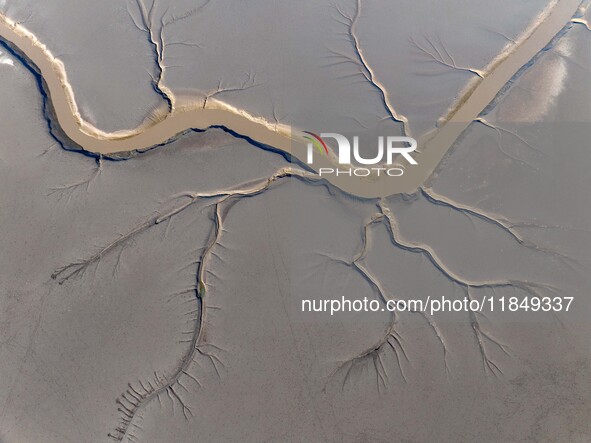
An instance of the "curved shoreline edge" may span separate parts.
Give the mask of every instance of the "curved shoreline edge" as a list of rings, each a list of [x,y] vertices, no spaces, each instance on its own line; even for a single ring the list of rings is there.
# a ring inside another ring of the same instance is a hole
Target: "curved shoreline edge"
[[[67,79],[65,67],[34,34],[21,25],[0,14],[0,39],[37,73],[48,102],[46,111],[53,131],[64,145],[89,154],[124,157],[162,145],[191,130],[204,130],[211,127],[222,127],[258,144],[269,146],[290,155],[303,162],[306,157],[307,145],[300,132],[286,125],[274,124],[217,100],[208,99],[208,106],[186,108],[170,113],[164,108],[150,120],[132,130],[109,133],[100,130],[83,120],[78,110],[73,90]],[[385,197],[394,194],[415,192],[433,173],[445,155],[464,131],[495,98],[505,85],[567,26],[581,4],[581,0],[559,0],[535,27],[527,37],[491,69],[477,85],[472,88],[443,125],[428,136],[419,141],[419,150],[413,155],[419,164],[407,167],[404,175],[400,177],[376,176],[371,177],[325,176],[326,180],[348,193],[365,198]],[[313,169],[337,167],[329,157],[317,156]]]

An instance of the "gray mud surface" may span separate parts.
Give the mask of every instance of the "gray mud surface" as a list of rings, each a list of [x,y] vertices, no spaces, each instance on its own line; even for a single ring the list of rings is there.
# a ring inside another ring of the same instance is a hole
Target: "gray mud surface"
[[[562,442],[591,442],[591,260],[590,101],[591,37],[583,10],[576,20],[506,86],[484,112],[462,133],[432,176],[414,193],[371,199],[357,198],[326,182],[281,173],[290,158],[219,128],[191,131],[160,147],[119,160],[65,150],[49,129],[37,78],[2,45],[0,52],[0,443],[128,442]],[[374,87],[357,75],[349,30],[356,2],[307,2],[155,3],[155,23],[166,23],[166,85],[181,96],[218,96],[234,106],[289,125],[353,134],[357,129],[403,131],[400,123],[382,120],[385,105]],[[433,129],[476,73],[458,67],[481,70],[520,35],[544,8],[545,2],[392,2],[366,0],[356,32],[386,91],[417,134]],[[134,128],[163,100],[151,81],[160,72],[136,2],[35,2],[0,1],[6,15],[22,21],[63,61],[84,117],[104,131]],[[574,297],[569,312],[386,312],[388,300],[539,298]],[[380,305],[378,312],[302,312],[302,300],[367,299]],[[445,52],[454,54],[451,68]]]

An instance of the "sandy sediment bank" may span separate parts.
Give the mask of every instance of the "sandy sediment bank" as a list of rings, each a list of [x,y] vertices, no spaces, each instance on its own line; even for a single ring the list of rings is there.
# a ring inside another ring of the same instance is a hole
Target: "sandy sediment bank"
[[[190,129],[204,129],[214,126],[221,126],[261,144],[270,146],[305,161],[307,152],[307,144],[300,131],[285,125],[272,123],[212,98],[205,103],[197,100],[171,112],[164,106],[138,127],[131,130],[108,133],[95,127],[83,119],[78,109],[73,91],[68,81],[65,67],[38,38],[23,26],[0,14],[0,37],[38,74],[48,101],[48,113],[57,134],[69,147],[97,154],[125,156],[134,151],[142,151],[164,144]],[[441,127],[419,141],[419,152],[413,155],[419,164],[406,167],[402,177],[390,177],[386,175],[364,177],[328,175],[326,179],[346,192],[363,197],[381,197],[399,193],[413,193],[429,177],[460,135],[478,116],[512,77],[537,54],[568,24],[580,5],[581,0],[561,0],[542,14],[539,18],[513,47],[495,59],[481,79],[468,89],[449,114]],[[312,169],[338,168],[332,156],[316,156]]]

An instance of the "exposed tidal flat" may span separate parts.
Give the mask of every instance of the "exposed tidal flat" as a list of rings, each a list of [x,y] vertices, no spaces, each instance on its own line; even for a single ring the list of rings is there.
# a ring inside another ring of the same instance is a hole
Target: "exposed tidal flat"
[[[217,96],[231,90],[249,89],[255,86],[256,74],[249,72],[247,81],[240,86],[226,87],[221,79],[217,90],[205,95],[178,101],[174,92],[166,83],[166,64],[164,58],[166,43],[164,36],[165,26],[196,14],[208,4],[192,9],[184,16],[161,16],[159,22],[155,20],[156,6],[155,2],[149,9],[138,1],[136,15],[127,8],[128,13],[137,29],[146,33],[154,48],[158,73],[153,78],[153,87],[166,102],[166,109],[160,107],[152,111],[147,121],[136,128],[109,133],[99,129],[84,119],[80,112],[63,63],[24,25],[6,16],[0,22],[1,35],[12,49],[22,56],[41,77],[41,82],[50,101],[50,117],[54,118],[60,134],[67,138],[66,143],[95,154],[118,154],[144,150],[164,143],[187,130],[221,126],[264,145],[271,146],[302,160],[307,149],[301,131],[279,121],[275,113],[273,122],[219,100]],[[417,43],[413,35],[407,36],[411,43],[428,56],[427,60],[452,70],[476,75],[477,81],[472,85],[468,84],[456,98],[447,114],[439,118],[441,127],[428,132],[420,141],[417,164],[410,167],[406,173],[394,180],[389,177],[374,175],[367,177],[328,176],[327,179],[348,192],[367,197],[382,197],[393,194],[414,192],[435,169],[441,160],[470,122],[475,120],[510,79],[567,25],[578,9],[580,2],[575,0],[565,0],[559,3],[550,3],[515,40],[506,46],[482,68],[468,68],[457,65],[454,58],[439,37],[439,42],[428,42],[428,49]],[[389,93],[378,78],[361,48],[357,28],[361,15],[362,2],[358,0],[350,12],[335,8],[340,16],[339,23],[348,23],[348,39],[354,50],[354,55],[348,56],[337,51],[334,55],[356,66],[358,76],[365,80],[381,98],[386,120],[401,125],[402,135],[411,135],[410,119],[395,109]],[[311,168],[316,170],[334,163],[332,156],[319,157]]]
[[[3,139],[0,149],[0,442],[141,441],[149,442],[238,441],[410,441],[427,442],[586,441],[590,433],[589,298],[591,257],[588,136],[589,102],[586,84],[591,64],[591,35],[583,24],[566,18],[559,35],[493,96],[495,100],[468,125],[437,169],[415,192],[363,198],[305,174],[289,158],[221,128],[186,132],[157,148],[118,158],[65,150],[50,131],[37,80],[18,57],[1,48],[0,119]],[[93,141],[141,126],[146,114],[129,112],[129,120],[117,120],[135,103],[124,86],[88,67],[76,68],[76,52],[59,45],[79,41],[66,31],[67,25],[33,29],[41,12],[17,18],[17,3],[4,6],[63,62],[81,119],[97,129]],[[379,302],[444,295],[448,298],[574,296],[574,311],[566,313],[503,313],[432,315],[417,313],[359,312],[328,315],[301,312],[301,299],[367,299]],[[270,93],[258,73],[248,95],[267,90],[280,124],[318,131],[347,129],[326,127],[319,110],[329,99],[311,101],[305,113],[318,127],[297,121],[298,106]],[[168,36],[168,40],[212,46],[201,28],[188,23],[218,14],[236,31],[238,17],[214,2],[181,20],[185,11],[179,1],[167,14],[194,36]],[[374,15],[387,5],[363,0],[357,30],[366,58],[392,40]],[[497,21],[514,29],[494,29],[516,40],[544,9],[542,2],[525,2]],[[228,91],[215,97],[233,108],[276,123],[263,109],[264,99],[254,95],[239,99]],[[364,100],[341,99],[357,118],[358,104],[381,117],[384,108],[378,91],[360,76]],[[145,40],[145,57],[157,75],[150,39],[133,22],[142,27],[140,4],[132,2],[118,12],[128,20],[129,29]],[[290,7],[329,15],[344,23],[325,32],[339,32],[355,14],[355,2],[342,2],[338,10],[305,4]],[[107,87],[116,106],[108,108],[75,81],[75,69]],[[480,65],[453,52],[455,64],[480,70],[510,41],[492,31],[482,42],[496,41]],[[153,90],[149,74],[138,95],[168,114],[167,100]],[[178,110],[212,75],[195,75],[194,84],[175,96]],[[180,68],[169,68],[161,86],[181,90]],[[381,85],[393,95],[396,82],[389,69],[375,69]],[[263,3],[253,10],[269,14],[268,27],[281,27],[280,12]],[[98,9],[81,1],[69,13],[82,17]],[[413,119],[392,95],[390,101],[413,129]],[[374,43],[365,45],[369,17],[375,17]],[[441,63],[430,62],[434,79],[448,78]],[[174,64],[187,67],[199,57],[179,54]],[[451,99],[428,119],[433,122],[453,108]],[[462,77],[458,91],[479,75],[451,70]],[[228,68],[232,58],[229,53],[218,61],[224,72],[242,72]],[[427,2],[406,17],[426,18]],[[296,52],[282,47],[269,64]],[[61,3],[41,4],[49,13]],[[390,59],[380,54],[370,66]],[[277,40],[259,39],[275,49]],[[451,54],[449,37],[442,38]],[[268,75],[280,83],[281,74]]]

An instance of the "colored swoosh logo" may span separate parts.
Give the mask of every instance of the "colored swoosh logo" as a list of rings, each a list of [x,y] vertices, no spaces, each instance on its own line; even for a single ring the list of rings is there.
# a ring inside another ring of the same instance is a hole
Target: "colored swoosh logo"
[[[318,149],[321,154],[324,151],[328,156],[328,150],[327,146],[321,137],[311,132],[307,131],[303,131],[303,132],[312,136],[313,138],[306,136],[304,136],[304,138],[312,142],[314,146]]]

